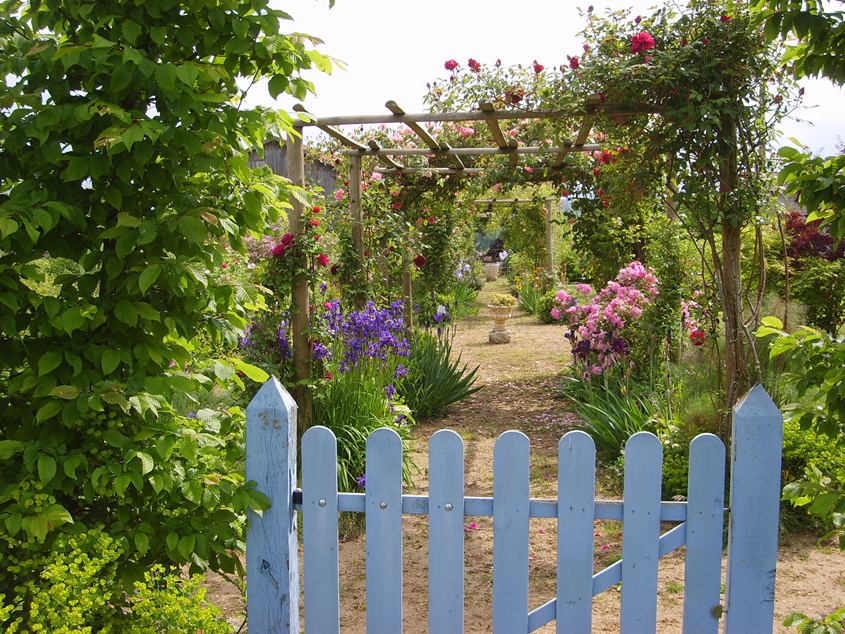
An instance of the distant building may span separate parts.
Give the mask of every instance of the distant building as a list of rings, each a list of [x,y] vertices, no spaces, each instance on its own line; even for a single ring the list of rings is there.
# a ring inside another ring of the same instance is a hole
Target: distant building
[[[318,186],[322,188],[324,197],[332,196],[336,188],[338,177],[334,167],[320,161],[305,159],[305,179],[311,186]],[[266,165],[276,174],[287,177],[287,154],[285,145],[274,140],[266,142],[264,147],[265,151],[263,160],[254,153],[250,156],[249,165],[255,167]]]

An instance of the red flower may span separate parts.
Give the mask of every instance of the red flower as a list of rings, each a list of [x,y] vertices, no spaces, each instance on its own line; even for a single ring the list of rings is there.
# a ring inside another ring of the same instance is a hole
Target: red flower
[[[774,101],[776,104],[780,104],[781,103],[783,99],[782,95],[779,94],[774,97]]]
[[[329,381],[333,380],[333,373],[329,371],[327,371],[324,376],[325,379]]]
[[[680,41],[681,46],[687,46],[688,44],[688,40],[686,37],[682,37]]]
[[[648,31],[642,31],[631,38],[631,52],[636,53],[645,52],[654,48],[655,46],[655,42],[653,37]]]
[[[294,240],[294,235],[291,233],[285,233],[280,240],[280,244],[286,247],[290,246]]]
[[[316,259],[318,263],[322,266],[327,266],[329,263],[329,259],[327,255],[323,253],[320,253],[317,257]]]
[[[601,171],[599,168],[595,168],[594,167],[593,172],[594,177],[599,178],[601,175]]]
[[[228,268],[228,263],[224,262],[221,265],[221,267],[225,269]]]
[[[316,227],[320,226],[320,221],[316,219],[311,219],[310,221],[310,225]]]
[[[689,337],[692,343],[696,346],[701,346],[704,342],[705,338],[705,334],[703,330],[699,328],[697,328],[690,333]]]
[[[705,46],[709,44],[709,38],[705,37],[702,37],[701,40],[702,44],[706,45]]]
[[[601,201],[602,207],[604,208],[608,208],[610,203],[609,204],[609,200],[605,198],[604,197]]]
[[[284,255],[286,249],[285,245],[281,244],[277,244],[272,248],[271,252],[272,256],[276,257],[280,257]]]
[[[369,257],[370,255],[370,253],[368,249],[365,249],[364,251],[364,255],[365,257]]]
[[[481,65],[478,61],[471,57],[468,61],[468,65],[471,71],[475,72],[479,72],[481,69]]]
[[[603,93],[599,93],[600,104],[601,103],[605,103],[606,101],[606,95]]]
[[[457,61],[453,59],[449,59],[451,60],[447,60],[444,64],[444,68],[449,71],[451,71],[455,70],[458,66],[459,65]]]
[[[327,301],[323,303],[323,307],[328,310],[329,310],[333,309],[333,305],[332,302],[328,301]]]
[[[418,254],[414,259],[414,263],[417,267],[418,268],[423,268],[427,262],[427,258],[423,255],[422,254]]]
[[[508,103],[516,104],[521,101],[525,93],[524,89],[520,87],[515,88],[506,90],[504,94],[505,101]]]
[[[402,208],[402,204],[401,201],[396,201],[391,204],[392,209],[397,209],[397,210]]]
[[[312,213],[320,213],[321,211],[321,207],[319,206],[313,206],[311,209]]]
[[[523,168],[524,172],[530,174],[534,172],[534,171],[533,167],[529,166],[524,166]]]
[[[314,240],[317,241],[319,241],[321,237],[321,235],[317,234],[314,236]]]
[[[570,196],[570,192],[568,189],[564,189],[562,190],[561,191],[561,196],[568,198]]]
[[[724,23],[730,22],[732,19],[732,17],[726,14],[722,14],[720,17],[720,21]]]
[[[578,56],[566,56],[569,61],[569,65],[571,69],[578,69],[580,66],[580,61]]]
[[[596,192],[596,193],[599,197],[603,197],[605,193],[604,189],[602,188],[598,188]]]
[[[432,215],[433,216],[428,216],[427,220],[429,224],[435,224],[436,222],[436,217]]]
[[[533,65],[533,69],[536,75],[537,74],[538,74],[544,70],[544,66],[540,64],[535,60],[534,59]]]
[[[337,264],[333,264],[330,269],[330,273],[335,276],[338,272],[338,266]]]

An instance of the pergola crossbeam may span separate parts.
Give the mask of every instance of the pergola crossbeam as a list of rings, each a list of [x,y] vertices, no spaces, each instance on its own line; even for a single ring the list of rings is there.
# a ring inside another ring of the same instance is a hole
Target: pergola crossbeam
[[[414,121],[406,121],[405,123],[423,142],[428,148],[435,151],[439,150],[440,146],[427,130]],[[385,107],[395,115],[399,116],[403,116],[406,114],[398,105],[395,101],[391,100],[386,102]]]
[[[556,153],[564,155],[575,152],[591,152],[602,148],[599,144],[585,144],[580,146],[568,145],[550,148],[537,146],[516,147],[512,148],[484,147],[477,148],[469,147],[462,147],[452,148],[445,144],[441,144],[436,151],[424,148],[381,148],[377,150],[365,149],[361,151],[353,150],[346,150],[342,153],[349,155],[402,156],[452,155],[461,156],[504,154],[530,155],[535,154],[551,154]]]
[[[315,125],[332,137],[339,141],[345,145],[359,151],[368,149],[367,147],[349,137],[339,130],[326,123],[316,121],[313,116],[308,113],[302,105],[297,104],[293,107],[296,112],[298,112],[306,114],[313,119],[313,125]]]
[[[510,148],[516,148],[516,142],[510,142],[506,140],[497,119],[492,116],[496,111],[493,105],[488,102],[481,102],[479,105],[481,110],[484,115],[484,120],[487,125],[494,140],[501,150],[506,150]]]
[[[386,163],[393,168],[401,171],[405,166],[391,158],[389,155],[382,155],[382,160]],[[368,143],[369,147],[375,152],[382,150],[381,146],[374,140],[370,140]]]
[[[459,175],[474,176],[482,174],[485,172],[484,168],[476,168],[466,167],[459,169],[455,168],[433,167],[406,167],[401,170],[391,168],[380,171],[384,174],[394,174],[398,173],[405,174],[409,174],[422,173],[434,175]]]
[[[460,158],[447,143],[440,144],[440,150],[443,154],[447,155],[450,160],[457,170],[464,170],[466,167]]]

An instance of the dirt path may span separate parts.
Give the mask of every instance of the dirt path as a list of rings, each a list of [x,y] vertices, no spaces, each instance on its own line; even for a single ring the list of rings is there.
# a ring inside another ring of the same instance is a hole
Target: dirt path
[[[478,315],[459,321],[454,348],[470,366],[480,365],[479,382],[484,388],[437,419],[417,424],[414,433],[413,451],[419,470],[408,493],[424,493],[427,489],[427,441],[436,430],[448,427],[461,433],[466,447],[465,481],[468,495],[492,495],[492,460],[494,440],[503,430],[521,429],[531,440],[531,495],[537,497],[555,497],[557,442],[574,420],[556,394],[557,377],[568,361],[568,346],[558,326],[541,324],[529,316],[519,316],[507,322],[513,334],[511,344],[490,345],[486,337],[492,321],[483,306]],[[812,614],[826,613],[845,604],[845,553],[830,549],[820,550],[809,537],[793,537],[781,545],[777,572],[775,632],[791,631],[779,625],[789,612],[797,610]],[[465,632],[474,633],[489,632],[492,612],[492,521],[488,518],[468,518],[465,545]],[[428,560],[427,523],[421,516],[404,518],[404,596],[405,632],[427,633],[428,592],[427,587]],[[366,632],[365,537],[361,536],[340,544],[342,632]],[[529,570],[531,610],[554,597],[556,580],[556,521],[535,519],[531,521]],[[660,560],[658,608],[659,632],[680,632],[683,592],[683,556],[679,551]],[[597,522],[595,537],[596,570],[621,557],[621,528],[618,522]],[[595,598],[594,605],[594,632],[619,632],[619,586]],[[242,605],[239,595],[213,582],[212,598],[234,616]],[[478,298],[482,307],[488,294],[505,290],[504,281],[487,284]],[[538,631],[554,632],[553,623]]]

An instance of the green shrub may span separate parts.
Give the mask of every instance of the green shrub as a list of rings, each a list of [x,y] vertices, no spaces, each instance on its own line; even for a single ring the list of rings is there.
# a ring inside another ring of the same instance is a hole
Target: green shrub
[[[120,564],[125,548],[99,528],[75,535],[68,533],[60,534],[49,551],[41,555],[7,562],[8,572],[19,577],[10,601],[0,594],[0,624],[6,634],[22,632],[61,634],[125,633],[132,634],[166,633],[229,634],[232,628],[222,619],[220,610],[207,604],[199,575],[184,580],[158,563],[145,572],[142,581],[137,581],[131,590],[125,590],[119,580]]]
[[[555,301],[556,291],[550,290],[540,296],[535,304],[534,314],[542,323],[555,323],[555,321],[551,314],[551,310],[555,305]]]
[[[532,283],[526,283],[521,285],[519,292],[519,304],[522,310],[533,315],[537,313],[538,309],[538,304],[542,296],[542,290]]]
[[[478,293],[476,286],[477,278],[468,276],[464,279],[458,281],[452,291],[451,313],[452,317],[457,318],[475,314],[479,311],[476,302]]]
[[[580,376],[565,376],[562,388],[563,395],[570,403],[573,411],[581,421],[574,427],[585,431],[593,437],[598,452],[608,461],[612,461],[623,451],[625,442],[633,434],[642,431],[655,431],[658,409],[650,389],[631,380],[618,377],[608,372],[600,377],[584,378]]]
[[[478,366],[470,370],[466,364],[460,365],[461,354],[452,360],[452,345],[455,331],[453,327],[438,330],[436,334],[421,330],[414,331],[410,338],[411,353],[407,366],[408,374],[399,385],[399,392],[405,403],[417,417],[423,418],[431,416],[452,404],[469,396],[482,388],[474,386],[478,370]]]
[[[842,634],[845,629],[845,606],[817,619],[802,613],[797,612],[793,612],[788,615],[784,622],[784,626],[793,626],[798,630],[799,634]]]

